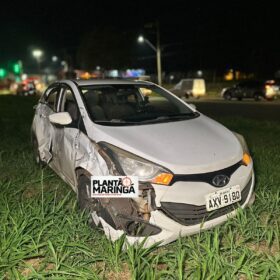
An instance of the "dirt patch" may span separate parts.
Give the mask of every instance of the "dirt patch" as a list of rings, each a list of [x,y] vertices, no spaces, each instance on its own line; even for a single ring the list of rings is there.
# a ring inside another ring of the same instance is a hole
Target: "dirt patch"
[[[259,243],[248,243],[247,245],[249,249],[257,253],[263,254],[267,254],[275,256],[277,254],[279,254],[279,247],[276,243],[273,243],[271,247],[269,247],[266,241],[262,241]]]
[[[115,280],[131,280],[131,273],[129,269],[128,264],[124,263],[122,266],[122,267],[121,271],[118,272],[114,271],[110,271],[110,272],[106,274],[106,279]]]
[[[30,258],[32,259],[28,259],[24,261],[24,264],[27,266],[31,266],[34,270],[38,270],[43,260],[42,258]],[[32,273],[32,269],[29,267],[25,267],[27,268],[24,268],[21,272],[22,275],[26,277],[30,275]]]
[[[168,264],[162,263],[157,265],[157,270],[160,271],[164,271],[168,269]]]
[[[27,188],[23,193],[23,197],[26,198],[32,198],[38,196],[39,193],[37,189],[31,188]]]
[[[36,271],[41,270],[39,269],[43,266],[44,258],[32,258],[24,261],[24,265],[28,267],[23,268],[23,270],[21,270],[21,275],[27,277],[32,273],[32,268]],[[53,270],[55,267],[56,266],[52,263],[48,263],[45,268],[44,270],[47,271]]]

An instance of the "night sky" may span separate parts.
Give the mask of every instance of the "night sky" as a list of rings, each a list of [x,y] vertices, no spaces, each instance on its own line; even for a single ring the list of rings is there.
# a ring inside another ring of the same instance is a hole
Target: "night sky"
[[[250,3],[243,1],[173,1],[165,3],[146,1],[116,1],[111,3],[107,1],[77,1],[73,3],[58,1],[54,2],[44,1],[23,1],[19,4],[9,1],[1,3],[0,16],[1,15],[0,66],[9,60],[22,59],[26,68],[34,68],[34,60],[31,55],[31,51],[35,46],[43,49],[45,53],[45,65],[52,55],[56,55],[63,59],[69,60],[73,67],[93,67],[97,63],[102,64],[102,60],[98,61],[93,55],[102,57],[102,53],[114,53],[113,48],[121,48],[122,52],[116,54],[116,61],[110,66],[129,67],[127,66],[153,68],[155,59],[153,51],[149,47],[137,44],[136,37],[142,32],[150,41],[155,42],[155,35],[152,28],[144,28],[145,24],[152,22],[158,19],[160,23],[161,42],[164,47],[162,55],[164,71],[185,71],[199,69],[215,69],[219,71],[231,68],[236,68],[246,71],[253,71],[263,76],[272,75],[280,66],[280,47],[279,10],[267,1],[255,1]],[[96,33],[103,43],[94,45],[95,51],[85,56],[85,46]],[[110,67],[109,59],[104,66]],[[115,45],[116,41],[124,43]]]

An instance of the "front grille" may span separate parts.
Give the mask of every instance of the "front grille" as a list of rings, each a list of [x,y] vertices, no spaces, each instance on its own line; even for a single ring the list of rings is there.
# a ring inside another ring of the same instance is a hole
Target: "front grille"
[[[204,182],[212,185],[216,187],[218,186],[213,185],[213,183],[212,181],[215,176],[220,175],[225,175],[231,178],[232,174],[241,166],[244,164],[240,161],[235,164],[229,167],[219,170],[211,172],[196,174],[175,174],[170,184],[171,185],[179,181],[198,182]]]
[[[235,209],[244,204],[247,198],[250,191],[250,187],[252,182],[252,178],[251,178],[241,193],[242,198],[241,201],[235,203],[213,211],[212,212],[208,212],[205,205],[200,206],[188,204],[168,202],[162,202],[160,210],[161,210],[168,216],[175,220],[181,224],[189,226],[190,225],[194,225],[214,219],[227,214],[231,212]]]

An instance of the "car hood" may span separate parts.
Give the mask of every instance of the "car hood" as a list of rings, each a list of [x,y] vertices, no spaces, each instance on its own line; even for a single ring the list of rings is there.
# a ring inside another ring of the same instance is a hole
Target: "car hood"
[[[190,174],[211,172],[217,170],[225,168],[234,164],[241,160],[243,152],[240,143],[232,132],[217,122],[201,114],[199,117],[193,119],[180,121],[175,121],[163,123],[128,126],[105,126],[93,124],[93,128],[89,133],[89,137],[98,142],[103,141],[109,143],[153,162],[159,164],[177,174]]]

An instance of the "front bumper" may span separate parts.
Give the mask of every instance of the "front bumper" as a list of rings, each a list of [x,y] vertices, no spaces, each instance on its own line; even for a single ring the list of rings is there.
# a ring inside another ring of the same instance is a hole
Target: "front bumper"
[[[253,191],[255,183],[255,177],[253,171],[251,178],[242,191],[242,195],[244,195],[241,202],[237,205],[232,205],[219,209],[218,214],[209,217],[204,217],[208,214],[201,215],[201,213],[189,222],[185,222],[184,219],[178,219],[178,217],[174,217],[176,214],[168,214],[164,212],[160,209],[152,212],[151,213],[150,223],[162,229],[161,232],[155,235],[147,237],[146,240],[145,237],[138,237],[126,236],[128,243],[133,244],[138,243],[145,240],[145,245],[147,247],[157,242],[160,242],[160,245],[164,245],[174,241],[180,237],[195,234],[200,232],[214,227],[223,223],[230,217],[235,216],[237,212],[239,207],[244,208],[248,205],[252,204],[255,196]],[[107,237],[114,241],[120,238],[124,233],[122,230],[115,230],[109,225],[101,218],[101,222],[105,233]]]
[[[249,194],[252,181],[252,177],[243,189],[241,193],[241,197],[242,197],[241,201],[235,203],[221,208],[214,211],[208,212],[205,205],[198,206],[196,205],[182,203],[162,202],[161,205],[161,211],[167,216],[178,222],[183,225],[189,226],[199,224],[219,217],[228,214],[240,206],[244,204]]]
[[[152,212],[152,216],[151,223],[155,223],[159,228],[165,229],[159,234],[165,234],[166,238],[164,236],[162,245],[169,243],[175,240],[180,236],[185,236],[194,234],[199,232],[205,230],[209,229],[225,222],[228,218],[236,215],[238,209],[237,207],[231,211],[221,215],[215,218],[210,218],[210,220],[202,221],[202,223],[187,226],[180,223],[169,217],[159,210],[154,212]],[[254,190],[255,177],[253,172],[250,185],[248,187],[248,193],[246,198],[240,206],[241,208],[245,208],[248,204],[252,204],[252,200],[254,197],[253,188]],[[165,231],[171,233],[168,237],[165,232]],[[157,236],[159,239],[159,235]]]

